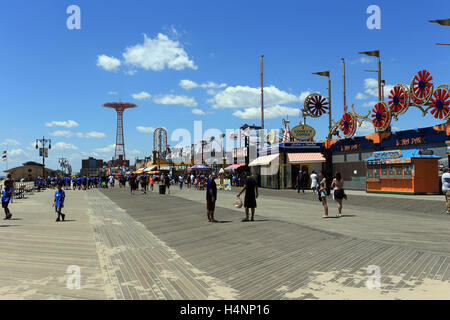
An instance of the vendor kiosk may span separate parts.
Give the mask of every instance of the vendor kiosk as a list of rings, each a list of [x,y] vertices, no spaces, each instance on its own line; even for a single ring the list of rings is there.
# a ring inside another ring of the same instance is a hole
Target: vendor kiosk
[[[375,151],[371,157],[365,159],[367,171],[366,182],[366,192],[379,193],[423,194],[428,193],[439,193],[438,164],[439,157],[417,149],[409,149],[405,150]]]

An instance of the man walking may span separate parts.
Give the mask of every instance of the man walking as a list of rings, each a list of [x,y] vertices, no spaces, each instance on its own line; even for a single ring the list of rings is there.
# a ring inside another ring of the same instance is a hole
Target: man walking
[[[171,180],[169,175],[167,175],[169,174],[165,175],[164,180],[165,181],[163,181],[165,185],[169,195],[170,193],[170,184],[171,184],[170,180]]]
[[[450,169],[448,168],[447,168],[442,176],[441,181],[442,179],[442,190],[445,196],[446,202],[446,213],[449,214],[450,214]]]
[[[298,194],[302,188],[302,190],[303,194],[304,192],[304,173],[300,170],[297,177],[297,184]]]
[[[214,218],[215,204],[217,197],[217,187],[215,182],[216,174],[213,172],[210,177],[208,181],[206,190],[207,210],[207,217],[209,222],[217,222]]]
[[[146,194],[147,188],[147,178],[145,173],[142,173],[139,177],[139,179],[142,191],[142,194]]]

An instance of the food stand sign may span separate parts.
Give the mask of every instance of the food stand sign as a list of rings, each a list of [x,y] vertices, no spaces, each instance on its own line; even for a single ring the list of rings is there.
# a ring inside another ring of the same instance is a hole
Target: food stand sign
[[[299,125],[291,129],[291,134],[295,139],[302,140],[311,140],[314,138],[315,134],[315,130],[313,127],[306,125]]]
[[[384,151],[374,152],[373,154],[374,160],[392,159],[395,158],[401,158],[401,150],[392,150],[390,151]]]

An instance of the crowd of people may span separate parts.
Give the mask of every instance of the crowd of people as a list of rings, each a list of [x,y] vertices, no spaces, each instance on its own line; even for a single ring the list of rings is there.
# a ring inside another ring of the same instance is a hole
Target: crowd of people
[[[160,175],[150,175],[143,173],[139,175],[133,174],[128,175],[92,177],[81,176],[65,177],[49,177],[45,179],[38,177],[34,182],[36,189],[45,188],[56,189],[53,205],[58,216],[56,221],[64,221],[65,216],[61,211],[64,206],[65,190],[86,190],[94,188],[103,188],[114,187],[116,179],[120,188],[124,188],[128,182],[132,196],[140,189],[144,195],[149,189],[153,192],[155,183],[165,185],[168,194],[172,185],[178,185],[181,191],[184,184],[189,188],[194,188],[198,190],[206,190],[206,198],[207,218],[209,222],[217,222],[214,217],[217,194],[216,173],[200,172],[198,173],[184,173],[171,175],[167,172]],[[344,180],[340,173],[336,173],[331,182],[327,180],[323,172],[317,174],[314,170],[308,178],[306,171],[299,171],[297,178],[297,193],[304,193],[310,178],[312,193],[318,195],[318,200],[322,203],[324,212],[323,218],[329,218],[327,197],[332,195],[337,204],[338,213],[337,217],[342,217],[343,200],[348,198],[344,190]],[[256,201],[258,197],[258,187],[256,176],[243,171],[240,175],[234,174],[221,178],[227,178],[231,180],[234,187],[243,187],[237,195],[238,199],[245,191],[245,198],[243,203],[246,217],[241,221],[254,221],[255,210],[257,206]],[[5,214],[5,220],[11,219],[12,215],[9,209],[9,204],[13,199],[14,182],[9,174],[5,180],[1,195],[2,206]],[[446,196],[447,213],[450,214],[450,171],[448,168],[442,177],[443,189]]]

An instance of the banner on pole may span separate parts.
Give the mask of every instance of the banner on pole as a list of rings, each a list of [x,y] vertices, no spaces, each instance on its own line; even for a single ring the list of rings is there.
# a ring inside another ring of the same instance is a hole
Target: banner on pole
[[[48,148],[39,148],[39,156],[41,157],[45,156],[43,157],[48,157]]]

